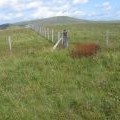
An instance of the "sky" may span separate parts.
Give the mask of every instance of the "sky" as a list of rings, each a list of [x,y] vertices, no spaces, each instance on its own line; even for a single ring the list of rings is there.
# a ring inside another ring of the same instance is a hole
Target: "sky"
[[[81,19],[94,20],[120,20],[120,0],[0,0],[0,24],[11,23],[15,23],[15,22],[31,20],[38,19],[46,18],[56,16],[68,16],[77,18]]]

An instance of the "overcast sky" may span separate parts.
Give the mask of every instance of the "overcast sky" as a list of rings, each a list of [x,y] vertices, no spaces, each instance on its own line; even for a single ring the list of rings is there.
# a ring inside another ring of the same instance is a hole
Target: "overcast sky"
[[[34,19],[38,19],[50,17],[55,16],[69,16],[78,18],[82,19],[97,20],[120,20],[120,0],[0,0],[0,24],[7,23],[13,23],[15,22],[29,20]]]

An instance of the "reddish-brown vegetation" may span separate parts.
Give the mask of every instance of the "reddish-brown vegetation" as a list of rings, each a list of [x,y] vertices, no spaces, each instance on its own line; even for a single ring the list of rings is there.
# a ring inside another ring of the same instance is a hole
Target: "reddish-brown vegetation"
[[[80,44],[82,43],[77,43],[74,47],[71,53],[71,56],[74,58],[79,58],[85,56],[86,57],[95,55],[100,48],[100,46],[98,44],[92,43]]]

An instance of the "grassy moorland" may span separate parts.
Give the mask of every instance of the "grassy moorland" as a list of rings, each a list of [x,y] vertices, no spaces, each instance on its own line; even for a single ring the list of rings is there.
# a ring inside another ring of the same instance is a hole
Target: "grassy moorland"
[[[52,26],[56,31],[61,30],[65,28],[70,31],[70,48],[65,50],[61,50],[51,51],[52,43],[40,36],[36,33],[28,29],[9,30],[5,31],[0,31],[0,120],[120,120],[120,93],[119,95],[120,88],[120,44],[119,46],[120,38],[119,34],[120,24],[81,24],[83,25]],[[69,55],[69,50],[75,42],[82,42],[95,41],[99,39],[99,42],[102,47],[101,51],[96,56],[87,58],[76,59],[72,59]],[[110,29],[118,35],[110,37],[114,44],[108,48],[109,49],[104,48],[104,41],[102,32],[106,31],[106,30]],[[6,38],[6,37],[10,35],[12,40],[12,52],[10,52]],[[95,32],[90,32],[93,30]],[[97,32],[102,34],[97,34]]]

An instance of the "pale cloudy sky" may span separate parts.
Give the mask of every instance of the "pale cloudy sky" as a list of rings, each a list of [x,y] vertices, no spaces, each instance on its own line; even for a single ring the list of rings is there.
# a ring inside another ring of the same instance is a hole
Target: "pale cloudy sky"
[[[120,20],[120,0],[0,0],[0,24],[7,23],[13,23],[15,22],[28,20],[35,19],[45,18],[55,16],[69,16],[78,18],[82,19],[97,20]]]

